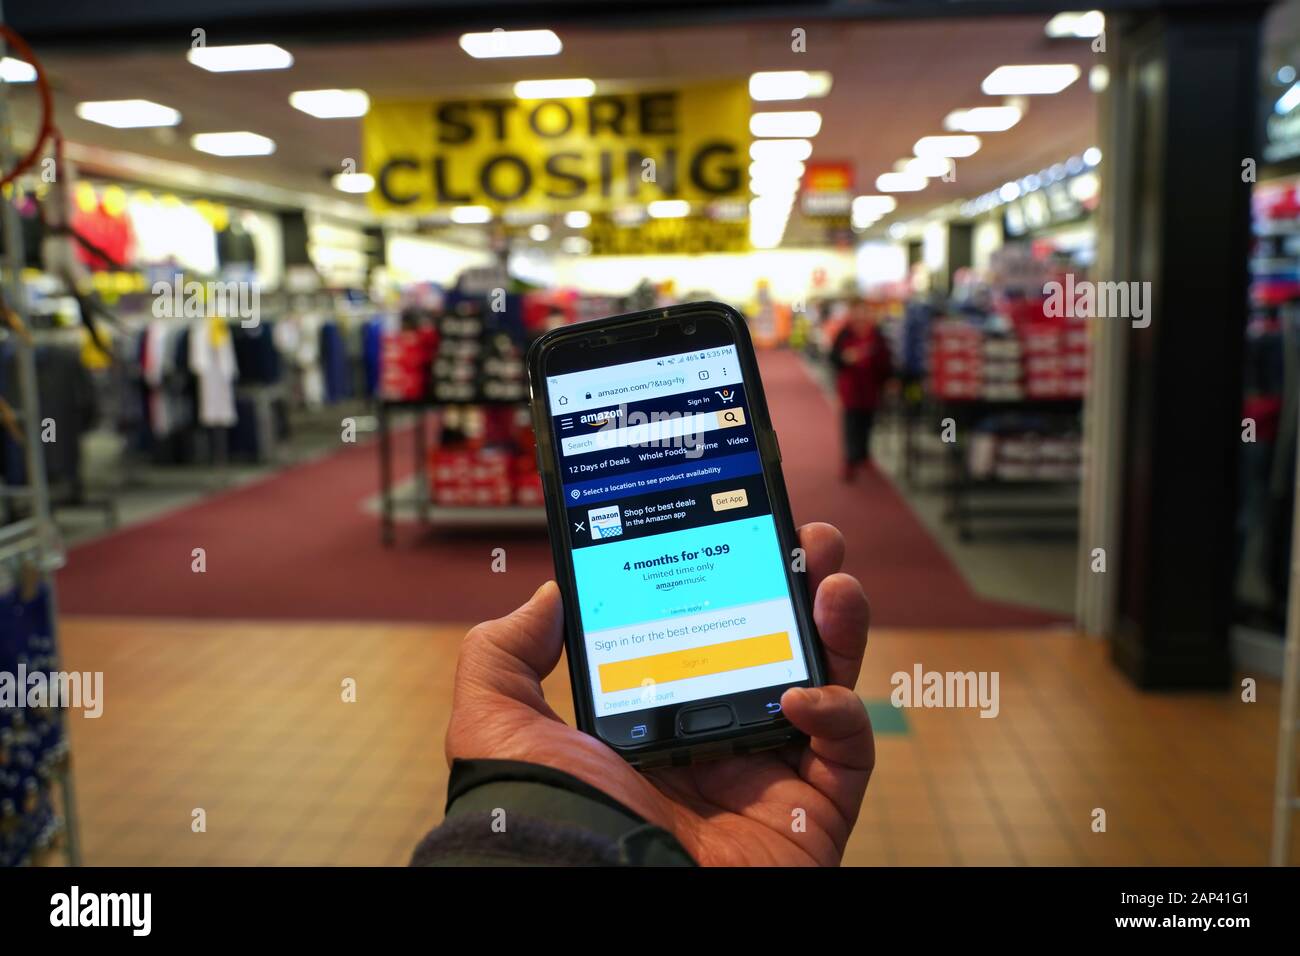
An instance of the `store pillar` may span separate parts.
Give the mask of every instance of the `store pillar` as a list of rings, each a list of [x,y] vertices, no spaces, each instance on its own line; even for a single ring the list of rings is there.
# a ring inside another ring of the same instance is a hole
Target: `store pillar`
[[[1241,179],[1243,159],[1257,156],[1258,39],[1263,5],[1246,4],[1154,15],[1108,15],[1106,34],[1110,80],[1101,115],[1105,190],[1097,280],[1137,284],[1148,314],[1094,319],[1094,385],[1089,397],[1088,450],[1091,473],[1085,491],[1080,547],[1080,621],[1085,630],[1109,634],[1115,664],[1142,688],[1222,688],[1229,684],[1237,473],[1241,428],[1241,369],[1247,312],[1250,186]],[[1106,571],[1097,572],[1097,548],[1106,551]]]

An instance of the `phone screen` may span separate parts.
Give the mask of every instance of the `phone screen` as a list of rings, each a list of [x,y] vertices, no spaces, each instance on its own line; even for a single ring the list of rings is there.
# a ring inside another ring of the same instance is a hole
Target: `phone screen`
[[[548,376],[548,398],[592,696],[597,718],[774,688],[772,695],[750,694],[736,716],[740,723],[768,719],[779,712],[779,689],[808,678],[783,551],[778,538],[736,346],[727,344]],[[655,723],[627,723],[625,735],[633,741],[654,731]]]

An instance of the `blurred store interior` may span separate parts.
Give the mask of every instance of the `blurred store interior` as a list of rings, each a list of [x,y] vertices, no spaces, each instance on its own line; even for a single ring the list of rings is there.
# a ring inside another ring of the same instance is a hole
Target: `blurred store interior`
[[[876,725],[878,764],[846,864],[1257,864],[1298,859],[1294,825],[1274,806],[1295,792],[1294,739],[1279,740],[1294,508],[1300,329],[1300,3],[1129,2],[1119,12],[1010,1],[1002,15],[961,16],[948,4],[564,4],[523,17],[523,5],[264,0],[253,14],[209,0],[107,4],[5,2],[4,19],[41,67],[11,41],[0,67],[5,171],[44,144],[6,189],[2,425],[8,660],[104,674],[102,716],[35,714],[0,729],[0,863],[403,865],[419,837],[441,818],[448,770],[441,750],[458,645],[468,626],[510,612],[553,573],[527,403],[524,349],[545,328],[665,304],[710,298],[741,309],[757,346],[796,519],[837,524],[874,611],[860,694]],[[864,301],[890,349],[866,467],[845,476],[832,348],[853,304]],[[890,675],[915,668],[1001,673],[1000,715],[892,707]],[[1054,310],[1046,287],[1125,283],[1124,315]],[[554,707],[573,717],[563,667],[545,685]],[[356,680],[357,703],[339,702],[343,680]]]

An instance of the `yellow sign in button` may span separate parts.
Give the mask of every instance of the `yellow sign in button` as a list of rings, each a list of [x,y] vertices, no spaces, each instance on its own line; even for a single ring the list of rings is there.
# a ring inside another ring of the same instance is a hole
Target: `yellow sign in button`
[[[663,684],[678,680],[727,672],[740,669],[791,660],[793,656],[786,631],[695,648],[658,654],[630,660],[598,665],[598,671],[602,692],[609,693],[642,687],[648,682]]]

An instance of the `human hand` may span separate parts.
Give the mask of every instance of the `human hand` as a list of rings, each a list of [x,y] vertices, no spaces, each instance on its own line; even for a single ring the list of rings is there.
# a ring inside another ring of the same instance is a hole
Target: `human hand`
[[[444,746],[449,763],[456,758],[512,759],[546,765],[569,773],[613,797],[649,821],[673,833],[697,861],[705,865],[838,865],[862,802],[874,762],[874,739],[865,707],[853,691],[866,645],[870,609],[858,580],[840,572],[845,544],[837,528],[818,522],[800,529],[817,627],[823,643],[829,684],[820,688],[790,688],[781,699],[784,715],[810,739],[776,750],[645,772],[635,770],[602,741],[565,724],[545,700],[540,681],[557,666],[563,646],[562,600],[557,585],[548,581],[520,608],[508,616],[475,626],[465,638],[457,669],[451,719]]]

